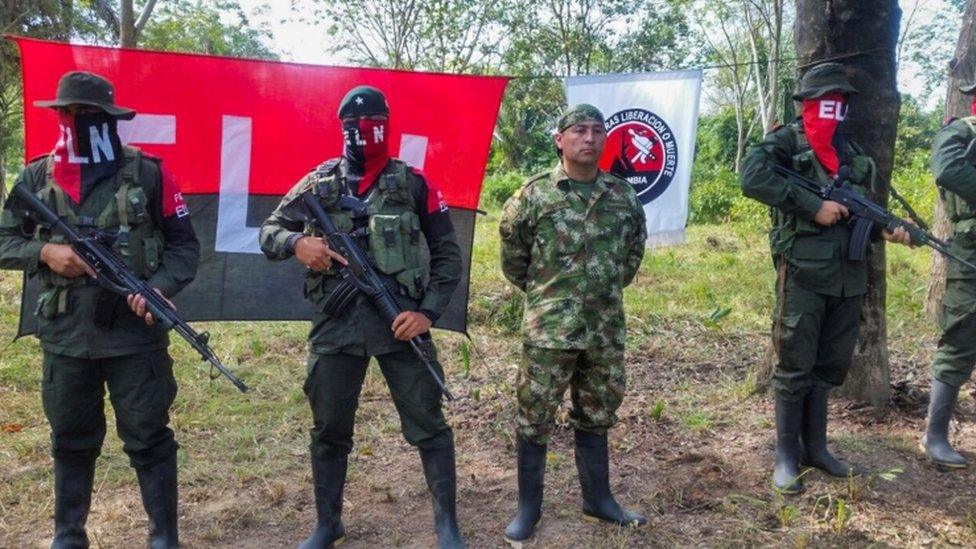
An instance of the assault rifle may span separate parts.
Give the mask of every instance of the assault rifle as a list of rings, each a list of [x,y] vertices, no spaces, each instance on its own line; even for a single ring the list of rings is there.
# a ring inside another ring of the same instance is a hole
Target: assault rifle
[[[841,167],[834,185],[824,186],[813,180],[777,164],[773,166],[773,170],[793,184],[826,200],[834,201],[846,207],[854,220],[854,226],[849,247],[849,258],[853,261],[859,261],[865,258],[871,230],[876,223],[889,232],[893,232],[896,228],[901,227],[908,233],[912,244],[928,246],[947,257],[976,271],[976,266],[949,251],[948,243],[927,232],[920,227],[907,222],[854,191],[848,184],[850,173],[848,166]]]
[[[242,392],[246,392],[249,388],[223,365],[208,344],[209,332],[198,333],[179,315],[174,307],[153,288],[134,274],[111,247],[117,235],[104,231],[96,231],[90,235],[84,236],[67,224],[22,183],[14,186],[11,192],[11,199],[24,206],[36,221],[64,235],[78,256],[97,274],[96,280],[100,286],[123,297],[134,294],[145,298],[148,311],[167,330],[172,329],[191,345],[201,356],[202,360],[208,362]]]
[[[367,255],[352,236],[338,229],[319,201],[318,196],[318,185],[314,184],[300,194],[300,198],[309,218],[308,222],[322,231],[331,248],[344,257],[349,265],[338,265],[342,279],[341,288],[353,288],[369,298],[380,313],[381,317],[389,324],[404,310],[382,276],[378,273]],[[412,338],[408,342],[415,354],[425,366],[447,400],[455,400],[434,367],[433,344],[428,333]],[[341,301],[347,302],[354,294],[348,291],[343,291]]]

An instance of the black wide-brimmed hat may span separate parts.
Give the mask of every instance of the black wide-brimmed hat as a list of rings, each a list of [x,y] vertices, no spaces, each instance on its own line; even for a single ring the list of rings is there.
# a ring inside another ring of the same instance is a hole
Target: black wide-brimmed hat
[[[853,94],[858,92],[850,83],[847,77],[844,65],[839,63],[825,62],[808,69],[801,78],[799,88],[792,98],[797,101],[801,101],[805,99],[812,99],[833,91],[839,91],[845,94]]]
[[[73,71],[65,74],[60,78],[55,100],[35,101],[34,105],[38,107],[63,107],[73,104],[78,104],[94,106],[100,108],[116,118],[128,120],[133,118],[137,114],[134,110],[116,105],[114,98],[114,87],[108,80],[96,74],[85,71]]]
[[[971,82],[958,86],[959,91],[966,95],[976,95],[976,82]]]

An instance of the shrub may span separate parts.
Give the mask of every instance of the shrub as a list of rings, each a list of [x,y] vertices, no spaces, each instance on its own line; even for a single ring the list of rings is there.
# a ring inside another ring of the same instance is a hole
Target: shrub
[[[720,223],[729,220],[731,211],[736,200],[741,198],[741,193],[736,174],[726,168],[720,168],[713,171],[698,181],[697,177],[693,182],[690,191],[689,222],[697,224]]]
[[[482,205],[486,207],[497,207],[503,205],[506,200],[514,194],[516,190],[520,187],[525,178],[522,174],[513,171],[490,175],[485,178],[482,191]]]

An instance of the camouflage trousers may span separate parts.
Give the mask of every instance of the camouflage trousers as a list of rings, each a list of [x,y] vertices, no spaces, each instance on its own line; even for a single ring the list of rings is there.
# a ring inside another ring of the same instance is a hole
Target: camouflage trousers
[[[959,387],[970,379],[976,360],[976,279],[948,279],[939,317],[939,324],[942,331],[931,369],[933,377],[953,387]]]
[[[524,344],[523,355],[517,378],[517,398],[518,402],[517,433],[520,438],[538,444],[547,444],[553,427],[557,409],[568,387],[571,391],[572,407],[569,418],[573,428],[602,435],[617,422],[616,412],[623,399],[626,382],[623,348],[610,347],[584,350],[572,349],[550,349]]]

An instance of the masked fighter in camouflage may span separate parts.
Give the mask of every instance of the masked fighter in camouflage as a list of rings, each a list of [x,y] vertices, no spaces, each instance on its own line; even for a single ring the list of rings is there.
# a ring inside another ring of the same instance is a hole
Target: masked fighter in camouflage
[[[961,468],[967,465],[965,458],[953,449],[948,439],[949,425],[961,385],[970,379],[976,359],[976,273],[957,262],[948,262],[946,277],[946,291],[942,304],[939,321],[942,333],[932,367],[932,385],[925,433],[921,442],[922,448],[933,462],[944,467]],[[976,261],[976,161],[971,147],[976,136],[976,83],[959,87],[961,91],[972,98],[971,116],[950,121],[937,133],[933,145],[931,167],[953,228],[952,251],[971,261]]]
[[[568,386],[574,405],[569,419],[575,430],[576,459],[583,500],[582,509],[585,517],[623,525],[644,525],[647,519],[618,505],[610,491],[607,432],[614,424],[625,390],[624,348],[626,332],[621,291],[634,279],[644,254],[646,233],[644,212],[630,183],[597,168],[607,138],[603,116],[594,106],[580,105],[568,109],[558,121],[555,143],[561,160],[551,171],[529,178],[505,205],[500,225],[502,270],[509,281],[527,294],[523,325],[523,358],[518,372],[517,393],[518,512],[505,531],[507,541],[528,540],[540,520],[547,447],[558,406]]]
[[[857,92],[847,80],[843,64],[824,63],[809,69],[803,76],[794,99],[803,103],[803,115],[796,125],[776,127],[745,158],[741,174],[742,193],[771,207],[772,227],[770,238],[773,260],[778,272],[777,303],[774,314],[773,343],[779,356],[772,376],[775,398],[776,447],[773,486],[787,494],[802,491],[800,466],[813,467],[833,477],[847,477],[861,471],[837,460],[827,449],[827,405],[829,389],[841,385],[846,377],[858,335],[862,298],[867,289],[866,262],[849,260],[848,250],[852,228],[845,220],[849,213],[842,204],[823,200],[785,180],[772,170],[776,163],[830,186],[843,165],[851,169],[851,184],[864,190],[874,183],[875,163],[845,138],[843,127],[850,95]],[[882,233],[886,240],[908,244],[908,234],[899,227],[894,234]]]
[[[21,269],[40,279],[41,292],[37,306],[37,333],[43,352],[42,401],[51,430],[55,485],[53,548],[88,547],[85,525],[91,498],[95,465],[105,434],[104,389],[107,384],[122,445],[137,473],[144,506],[149,516],[150,544],[153,548],[177,548],[177,446],[167,414],[177,392],[166,331],[146,313],[144,298],[131,296],[128,301],[98,286],[90,269],[60,235],[37,225],[9,203],[0,216],[0,268]],[[117,232],[115,248],[131,269],[168,298],[176,294],[195,277],[200,249],[178,186],[159,159],[121,144],[116,121],[132,119],[136,112],[115,104],[113,85],[99,75],[74,71],[61,77],[55,101],[37,101],[35,105],[57,109],[61,135],[52,153],[33,159],[15,183],[27,185],[64,220],[83,233],[96,229]]]
[[[317,306],[309,339],[308,375],[304,387],[312,409],[311,449],[315,499],[318,518],[316,529],[300,547],[308,549],[330,547],[345,536],[341,516],[344,484],[358,400],[370,356],[375,356],[386,379],[401,420],[404,438],[418,448],[434,505],[435,527],[440,548],[465,547],[455,516],[456,479],[453,434],[441,411],[441,390],[407,344],[411,338],[425,334],[447,305],[461,277],[462,260],[448,209],[439,191],[406,163],[390,157],[387,149],[389,109],[384,95],[374,87],[360,86],[348,91],[338,110],[345,139],[342,157],[325,162],[296,184],[260,230],[261,248],[269,259],[281,260],[294,257],[306,266],[305,294]],[[296,195],[318,183],[322,204],[339,229],[358,235],[375,267],[389,278],[404,312],[388,325],[368,297],[360,293],[345,310],[328,313],[321,309],[341,282],[336,262],[345,263],[344,258],[329,248],[326,241],[291,210]],[[337,207],[341,194],[369,201],[368,211],[352,212]],[[429,265],[423,263],[421,236],[430,250]]]

